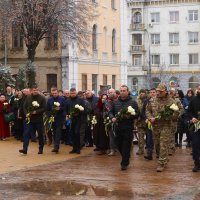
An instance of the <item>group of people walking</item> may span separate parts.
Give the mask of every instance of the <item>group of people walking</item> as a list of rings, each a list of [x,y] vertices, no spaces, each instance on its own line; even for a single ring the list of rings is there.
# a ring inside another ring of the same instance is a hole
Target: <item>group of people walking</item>
[[[27,88],[21,91],[16,90],[12,94],[11,87],[7,86],[5,94],[0,94],[0,139],[3,140],[10,135],[10,130],[17,139],[23,140],[23,147],[18,151],[23,154],[27,154],[30,140],[34,141],[38,139],[39,145],[38,154],[43,154],[45,141],[49,144],[53,143],[52,153],[59,153],[61,142],[72,145],[72,149],[69,153],[76,154],[80,154],[82,147],[95,147],[95,151],[100,155],[105,154],[112,156],[118,151],[121,156],[121,170],[126,170],[129,164],[133,140],[133,130],[137,130],[138,144],[138,150],[135,154],[139,156],[143,155],[146,160],[153,160],[153,152],[155,152],[158,160],[157,172],[162,172],[167,165],[170,156],[174,154],[176,147],[181,147],[184,133],[187,135],[187,147],[192,146],[192,152],[195,166],[192,171],[196,172],[200,170],[200,85],[195,92],[190,88],[185,96],[182,91],[175,88],[168,88],[165,84],[160,83],[157,88],[153,88],[148,91],[144,89],[140,90],[136,100],[130,94],[129,88],[125,85],[121,86],[119,92],[112,88],[99,94],[97,98],[91,90],[82,91],[78,91],[74,88],[60,92],[57,88],[52,88],[49,96],[46,92],[40,92],[36,85],[29,89]],[[9,127],[9,122],[6,121],[5,115],[12,112],[15,116],[12,126]]]

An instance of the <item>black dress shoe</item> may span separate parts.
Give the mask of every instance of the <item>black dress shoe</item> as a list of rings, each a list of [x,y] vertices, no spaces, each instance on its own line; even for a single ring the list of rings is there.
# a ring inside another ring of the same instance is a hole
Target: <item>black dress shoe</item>
[[[52,149],[51,153],[52,152],[58,153],[60,151],[57,149]]]
[[[39,150],[38,153],[39,154],[43,154],[43,150]]]
[[[88,144],[88,145],[85,146],[87,147],[93,147],[93,145],[92,144]]]
[[[127,170],[127,166],[123,165],[121,165],[121,169],[122,171]]]
[[[191,170],[194,172],[198,172],[200,169],[200,167],[198,166],[193,166],[195,167]]]
[[[80,154],[80,150],[77,150],[76,153],[79,154]]]
[[[144,158],[148,160],[152,160],[152,156],[144,156]]]
[[[78,153],[74,150],[73,150],[69,152],[71,154]]]
[[[27,154],[27,150],[20,149],[19,152],[23,154]]]

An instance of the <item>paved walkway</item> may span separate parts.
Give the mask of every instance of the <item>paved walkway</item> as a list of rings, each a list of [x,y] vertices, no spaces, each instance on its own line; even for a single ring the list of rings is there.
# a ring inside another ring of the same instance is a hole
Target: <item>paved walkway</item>
[[[0,174],[17,170],[23,169],[40,165],[53,163],[55,162],[62,161],[77,157],[86,155],[89,153],[93,152],[93,148],[84,148],[80,155],[74,154],[69,154],[69,150],[70,152],[72,148],[73,147],[65,145],[61,145],[59,154],[56,154],[51,152],[52,148],[52,146],[45,145],[44,150],[44,154],[40,155],[36,154],[38,153],[38,143],[36,143],[30,142],[30,144],[27,155],[21,155],[18,150],[22,148],[22,143],[18,141],[17,141],[12,137],[4,141],[0,141]]]
[[[31,143],[27,156],[22,156],[17,152],[23,144],[11,138],[6,141],[0,141],[0,200],[66,200],[148,200],[200,200],[200,173],[192,173],[193,163],[190,153],[192,149],[186,149],[184,145],[182,148],[177,148],[175,155],[170,157],[170,161],[168,167],[161,173],[156,172],[157,160],[154,153],[152,161],[147,161],[141,156],[135,156],[138,146],[134,144],[131,161],[128,170],[124,171],[120,171],[120,162],[121,158],[119,155],[112,157],[105,155],[96,155],[92,148],[84,148],[81,155],[71,155],[68,153],[72,148],[61,144],[61,153],[56,155],[51,152],[52,147],[45,146],[44,155],[37,155],[38,148],[36,143]]]

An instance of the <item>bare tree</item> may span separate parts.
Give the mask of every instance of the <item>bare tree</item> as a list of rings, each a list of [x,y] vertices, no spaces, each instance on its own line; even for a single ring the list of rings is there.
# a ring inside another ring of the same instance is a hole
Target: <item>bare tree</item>
[[[7,8],[9,11],[9,21],[21,30],[22,32],[27,49],[27,55],[28,59],[32,62],[34,61],[37,47],[42,39],[48,37],[48,33],[55,31],[55,26],[58,31],[60,35],[66,35],[68,39],[76,40],[80,46],[87,46],[89,39],[90,33],[89,28],[89,24],[95,16],[95,10],[94,6],[90,0],[6,0],[0,2],[0,6],[2,9],[6,1]],[[7,12],[4,12],[1,8],[0,11],[2,10],[1,15],[6,15]]]

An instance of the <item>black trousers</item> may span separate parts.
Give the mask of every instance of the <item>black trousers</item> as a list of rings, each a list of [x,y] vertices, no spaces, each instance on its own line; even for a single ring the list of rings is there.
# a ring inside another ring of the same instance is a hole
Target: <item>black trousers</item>
[[[76,151],[80,151],[80,135],[81,121],[79,120],[80,121],[76,120],[73,120],[72,123],[71,130],[72,136],[73,146],[73,150]]]
[[[133,134],[132,127],[123,127],[117,126],[115,131],[116,133],[115,143],[122,157],[121,165],[126,166],[130,165],[129,164],[130,154],[133,138]]]
[[[194,163],[195,165],[200,167],[200,130],[197,130],[199,131],[193,133],[192,136],[192,147],[193,157]]]

